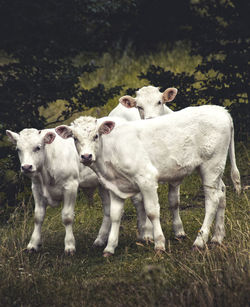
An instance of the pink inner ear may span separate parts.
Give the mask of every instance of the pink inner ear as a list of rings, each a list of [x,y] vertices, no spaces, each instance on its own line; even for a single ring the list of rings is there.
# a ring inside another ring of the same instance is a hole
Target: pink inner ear
[[[135,102],[133,97],[129,96],[124,96],[120,98],[119,101],[121,104],[128,108],[133,108],[135,106]]]
[[[71,133],[70,133],[68,128],[64,126],[60,126],[55,129],[55,130],[57,134],[61,136],[61,137],[66,139],[67,138],[71,136]]]
[[[55,133],[49,132],[45,135],[44,140],[44,142],[47,144],[51,144],[54,140],[56,136]]]
[[[100,126],[99,131],[100,134],[109,134],[111,132],[115,125],[115,123],[111,121],[107,121],[105,122]]]
[[[175,95],[174,91],[170,91],[169,93],[169,97],[167,98],[172,99],[173,99],[173,98]]]
[[[163,94],[163,98],[164,102],[169,102],[173,101],[177,94],[177,89],[173,88],[168,88],[170,89],[165,90]]]
[[[131,107],[131,103],[130,103],[129,99],[124,99],[124,103],[129,107]]]
[[[115,124],[114,122],[110,121],[106,122],[105,123],[108,128],[109,128],[109,132],[114,128]]]

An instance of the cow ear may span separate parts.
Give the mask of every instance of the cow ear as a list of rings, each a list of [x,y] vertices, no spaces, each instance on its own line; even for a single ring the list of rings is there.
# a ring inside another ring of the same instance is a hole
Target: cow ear
[[[56,127],[55,130],[58,135],[65,139],[66,139],[73,136],[73,134],[71,128],[69,128],[69,127],[65,125],[63,125]]]
[[[6,134],[11,142],[14,144],[16,144],[18,139],[19,139],[19,134],[16,133],[9,130],[6,130]]]
[[[166,89],[163,93],[163,102],[170,102],[174,100],[177,94],[178,90],[175,88],[170,88]]]
[[[126,96],[121,97],[119,100],[120,103],[124,106],[128,108],[132,108],[136,106],[136,99],[130,96],[126,95]]]
[[[44,137],[44,143],[47,144],[51,144],[54,140],[56,138],[56,134],[53,132],[47,132],[45,136]]]
[[[102,123],[98,130],[98,131],[100,135],[103,134],[108,134],[112,131],[115,126],[115,122],[111,121],[106,121]]]

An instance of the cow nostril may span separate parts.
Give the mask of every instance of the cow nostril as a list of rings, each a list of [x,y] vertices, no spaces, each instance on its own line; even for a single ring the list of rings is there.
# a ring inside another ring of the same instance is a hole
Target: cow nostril
[[[31,171],[32,169],[32,165],[31,165],[26,164],[22,166],[22,170],[27,171]]]
[[[92,154],[83,154],[85,155],[81,155],[82,160],[89,161],[93,160],[92,159]]]

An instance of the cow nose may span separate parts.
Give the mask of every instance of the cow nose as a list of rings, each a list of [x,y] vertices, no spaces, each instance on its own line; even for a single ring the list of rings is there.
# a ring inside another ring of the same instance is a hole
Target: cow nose
[[[24,165],[21,167],[23,171],[27,172],[32,170],[32,165],[24,164],[26,165]]]
[[[83,161],[87,161],[90,162],[92,159],[92,154],[83,154],[82,156],[81,154],[81,158]]]

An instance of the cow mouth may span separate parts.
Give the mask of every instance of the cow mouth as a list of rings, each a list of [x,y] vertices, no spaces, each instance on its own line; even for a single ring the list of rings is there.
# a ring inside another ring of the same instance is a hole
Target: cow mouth
[[[93,161],[91,160],[92,161],[84,160],[79,161],[86,166],[90,166],[91,165]]]
[[[31,175],[35,173],[35,170],[21,170],[22,173],[26,175]]]

